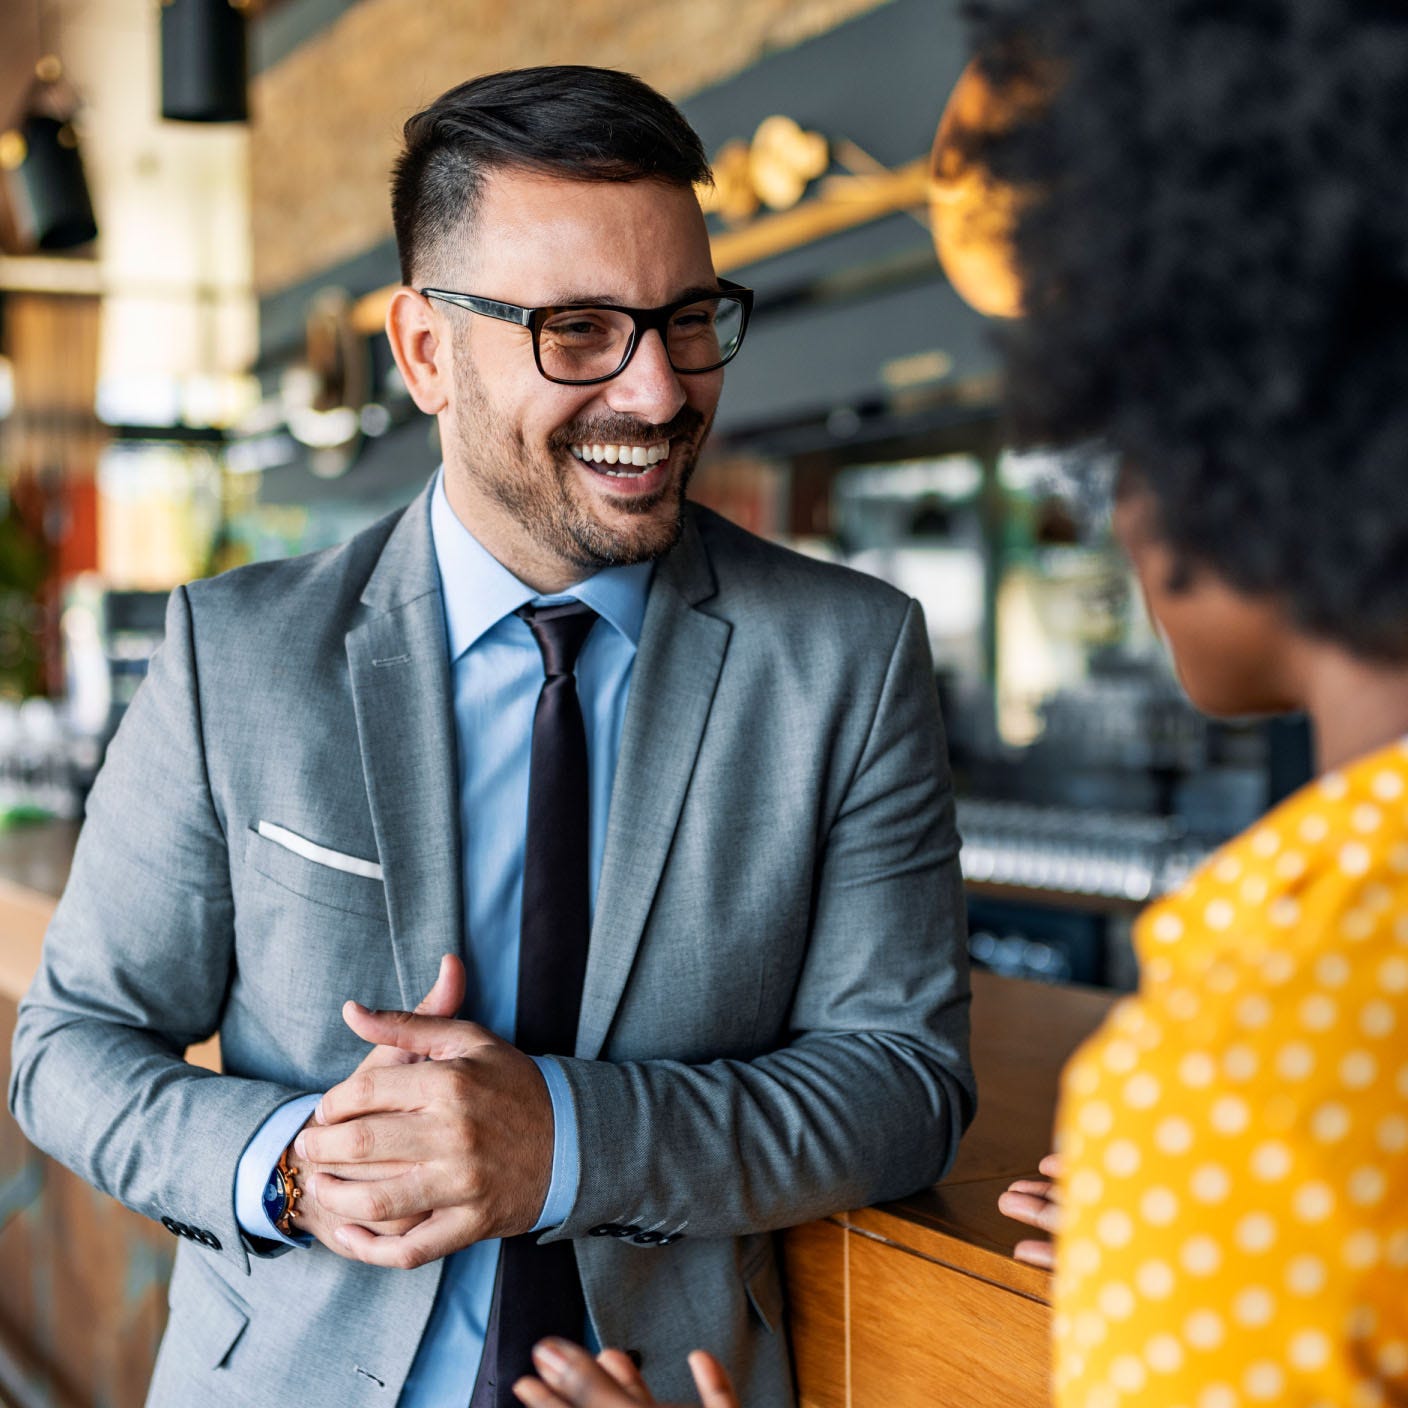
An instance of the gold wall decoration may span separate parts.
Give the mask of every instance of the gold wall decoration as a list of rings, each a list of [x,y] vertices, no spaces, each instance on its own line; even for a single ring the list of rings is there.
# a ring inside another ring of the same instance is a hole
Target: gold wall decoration
[[[720,214],[728,223],[740,223],[752,217],[762,205],[774,211],[788,210],[800,202],[809,184],[825,173],[830,163],[830,145],[820,132],[804,130],[794,119],[779,114],[763,119],[750,142],[732,141],[721,148],[713,164],[714,187],[700,189],[700,199],[706,212]]]

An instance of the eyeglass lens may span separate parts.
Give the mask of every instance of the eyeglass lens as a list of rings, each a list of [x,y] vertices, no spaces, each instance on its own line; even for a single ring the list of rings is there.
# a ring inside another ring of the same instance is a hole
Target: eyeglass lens
[[[620,368],[628,353],[636,326],[630,316],[620,310],[605,307],[567,309],[549,315],[538,329],[538,353],[543,373],[565,381],[588,381],[612,375]],[[663,336],[671,367],[684,372],[711,370],[729,359],[739,344],[744,322],[743,303],[732,296],[719,296],[686,305],[672,312]]]

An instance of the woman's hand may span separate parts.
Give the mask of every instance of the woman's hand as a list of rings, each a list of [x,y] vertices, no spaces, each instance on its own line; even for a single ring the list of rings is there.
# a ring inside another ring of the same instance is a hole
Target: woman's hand
[[[622,1351],[608,1348],[595,1359],[585,1350],[566,1340],[554,1338],[541,1341],[534,1349],[534,1363],[541,1378],[525,1377],[514,1384],[514,1393],[527,1408],[636,1408],[657,1403],[638,1371]],[[689,1364],[703,1408],[741,1408],[725,1369],[708,1353],[698,1349],[689,1356]]]
[[[1049,1154],[1038,1164],[1043,1179],[1024,1179],[1014,1181],[998,1200],[999,1210],[1008,1217],[1054,1236],[1058,1233],[1061,1219],[1059,1185],[1062,1169],[1059,1155]],[[1028,1239],[1018,1243],[1012,1252],[1016,1259],[1049,1270],[1054,1268],[1055,1249],[1052,1240]]]

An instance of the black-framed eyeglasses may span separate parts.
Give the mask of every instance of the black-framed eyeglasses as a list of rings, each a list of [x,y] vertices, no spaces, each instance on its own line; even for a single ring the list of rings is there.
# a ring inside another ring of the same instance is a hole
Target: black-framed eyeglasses
[[[697,374],[716,370],[732,359],[742,344],[752,307],[753,290],[721,279],[718,292],[701,289],[669,304],[650,309],[582,303],[537,307],[524,307],[464,293],[432,288],[418,290],[424,297],[456,305],[475,313],[526,327],[531,331],[535,362],[542,377],[559,384],[582,385],[608,381],[627,367],[645,332],[658,330],[672,368],[679,374]]]

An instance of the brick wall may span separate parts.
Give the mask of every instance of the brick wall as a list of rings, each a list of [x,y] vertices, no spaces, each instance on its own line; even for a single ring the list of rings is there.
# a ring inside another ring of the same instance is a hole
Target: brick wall
[[[584,63],[628,69],[677,100],[741,71],[767,52],[799,43],[881,4],[882,0],[546,0],[365,0],[254,81],[251,154],[255,284],[261,294],[271,293],[380,242],[391,233],[386,180],[404,120],[444,90],[480,72],[541,63]]]

